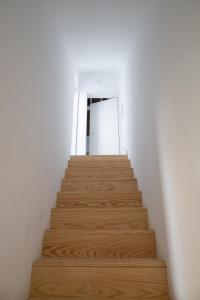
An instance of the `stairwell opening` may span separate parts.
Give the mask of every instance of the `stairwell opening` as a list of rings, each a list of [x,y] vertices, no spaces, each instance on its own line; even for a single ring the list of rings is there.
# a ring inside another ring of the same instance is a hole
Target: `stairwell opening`
[[[120,118],[119,105],[118,86],[117,75],[112,73],[103,72],[91,72],[89,73],[79,74],[78,79],[78,94],[76,94],[74,102],[74,114],[72,138],[72,148],[71,155],[104,155],[108,154],[113,155],[120,155]]]

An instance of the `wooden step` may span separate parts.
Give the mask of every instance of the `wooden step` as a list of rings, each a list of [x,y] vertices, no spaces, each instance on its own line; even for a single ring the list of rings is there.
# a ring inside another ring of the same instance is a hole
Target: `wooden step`
[[[147,297],[149,298],[143,298],[139,297],[135,298],[131,297],[126,298],[122,297],[123,298],[116,297],[118,298],[113,298],[112,296],[108,298],[108,297],[105,298],[93,296],[91,297],[86,296],[85,298],[84,296],[78,297],[75,296],[71,297],[59,297],[55,296],[51,297],[47,296],[37,297],[31,297],[27,299],[30,300],[110,300],[114,299],[121,300],[141,300],[145,299],[152,300],[170,300],[169,296],[161,296],[159,295],[158,297],[152,296]]]
[[[127,156],[72,156],[57,198],[57,208],[52,210],[51,229],[45,232],[43,243],[42,258],[33,265],[30,300],[142,300],[169,300],[166,269],[165,263],[156,258],[155,236],[154,231],[148,229],[148,221],[147,210],[141,207],[141,193],[138,188]]]
[[[124,297],[120,298],[119,297],[117,298],[107,297],[102,298],[101,296],[99,297],[93,297],[95,296],[90,297],[86,296],[88,297],[73,297],[54,297],[56,296],[51,297],[47,296],[42,297],[38,296],[40,297],[31,297],[27,299],[30,300],[110,300],[114,299],[121,300],[143,300],[144,298],[139,297],[135,298],[131,297],[125,298]],[[153,296],[145,299],[151,300],[170,300],[169,296],[160,296],[160,295],[157,297]]]
[[[51,229],[82,229],[91,230],[114,229],[148,229],[148,223],[147,210],[144,208],[96,208],[72,208],[56,208],[52,210],[51,225]]]
[[[109,168],[130,168],[130,161],[128,160],[101,160],[97,161],[93,160],[77,160],[73,159],[68,161],[68,168],[79,169],[84,169],[97,168],[101,168],[106,170]]]
[[[101,192],[102,193],[77,193],[59,192],[57,195],[57,207],[96,207],[94,208],[101,207],[121,207],[140,206],[142,205],[141,196],[141,192],[137,191],[133,192],[135,193],[116,193],[110,194]]]
[[[43,246],[43,256],[50,257],[86,258],[90,257],[93,258],[110,258],[147,257],[155,257],[156,255],[155,238],[154,231],[150,230],[100,230],[96,231],[76,230],[50,230],[45,232]]]
[[[79,192],[83,193],[87,192],[88,193],[98,192],[115,193],[132,193],[136,191],[137,189],[137,182],[136,180],[124,181],[107,181],[109,180],[101,181],[100,180],[94,181],[88,181],[90,180],[84,181],[71,181],[63,179],[62,182],[61,187],[61,191],[65,191],[71,193],[75,193]]]
[[[59,300],[59,296],[65,299],[96,300],[104,299],[127,300],[125,299],[140,300],[154,299],[165,300],[169,299],[168,292],[166,269],[165,263],[157,259],[144,259],[110,260],[78,260],[56,259],[41,259],[33,265],[31,292],[31,297],[53,297],[53,300]]]
[[[45,267],[49,266],[54,267],[104,267],[166,267],[166,263],[162,259],[156,258],[122,258],[124,259],[118,258],[75,258],[77,259],[71,258],[54,258],[44,257],[34,262],[34,267]]]
[[[108,168],[108,170],[95,169],[91,169],[83,170],[85,169],[79,170],[75,169],[75,171],[72,167],[72,169],[66,169],[65,174],[65,178],[68,180],[79,180],[77,181],[84,180],[117,180],[121,181],[126,180],[132,180],[134,179],[133,174],[133,170],[132,168],[122,169],[115,168],[114,170]]]
[[[70,159],[75,160],[93,161],[103,161],[101,160],[105,161],[106,159],[106,161],[121,160],[128,160],[128,156],[126,155],[88,155],[90,156],[86,155],[72,155],[70,158]]]

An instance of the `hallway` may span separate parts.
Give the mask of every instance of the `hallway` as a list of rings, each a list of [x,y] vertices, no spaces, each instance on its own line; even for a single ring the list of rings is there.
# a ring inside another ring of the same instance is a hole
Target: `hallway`
[[[166,262],[169,281],[170,298],[174,300],[200,300],[200,267],[199,263],[200,241],[198,229],[200,225],[199,217],[200,139],[199,134],[200,96],[200,2],[195,0],[6,0],[0,0],[0,179],[0,228],[1,244],[0,267],[0,300],[26,300],[29,296],[32,264],[40,259],[44,232],[50,228],[51,209],[56,207],[56,195],[64,174],[64,170],[72,154],[99,153],[108,154],[109,151],[115,151],[115,155],[127,155],[138,183],[138,190],[142,192],[142,207],[148,211],[148,230],[155,230],[157,258]],[[100,113],[94,109],[99,105],[92,102],[90,107],[94,117],[91,123],[91,134],[86,144],[87,99],[91,98],[109,99],[115,109],[115,114],[107,110],[106,126],[101,122],[106,113],[102,105]],[[96,147],[92,133],[99,132],[99,128],[110,133],[110,137],[99,145],[115,146],[110,150]],[[105,200],[96,195],[100,205],[121,205],[121,195]],[[71,203],[83,205],[86,197],[79,195],[79,199],[72,197]],[[58,195],[60,205],[65,205],[65,192]],[[77,117],[80,111],[85,114],[80,122]],[[94,201],[88,196],[87,203],[92,206]],[[129,172],[122,171],[122,177],[130,176]],[[70,176],[76,178],[77,174],[73,169]],[[132,197],[133,204],[138,203],[138,198]],[[107,122],[115,120],[113,128]],[[118,173],[112,173],[113,178],[118,178]],[[124,201],[128,205],[130,199],[125,197]],[[96,175],[86,172],[90,178]]]

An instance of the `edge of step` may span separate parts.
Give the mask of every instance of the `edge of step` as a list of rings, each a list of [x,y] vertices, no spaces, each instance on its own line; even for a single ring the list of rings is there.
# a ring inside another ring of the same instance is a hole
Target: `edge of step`
[[[149,268],[156,267],[162,267],[167,268],[166,263],[164,260],[157,258],[123,258],[125,259],[118,258],[120,259],[114,258],[105,259],[89,258],[77,258],[73,259],[65,258],[50,258],[42,257],[42,258],[38,260],[33,263],[33,267],[105,267],[151,267]]]
[[[100,213],[111,212],[118,213],[116,212],[124,213],[128,212],[129,213],[139,212],[142,211],[147,212],[147,208],[145,207],[137,207],[132,206],[128,207],[90,207],[77,207],[73,208],[69,207],[56,207],[51,209],[52,213],[60,211],[62,212],[69,213],[84,212],[82,213],[91,212],[96,212]]]
[[[87,159],[85,160],[89,159],[87,160],[94,159],[128,159],[128,155],[72,155],[71,154],[70,159]]]
[[[28,300],[109,300],[113,298],[108,297],[110,298],[95,297],[95,299],[92,295],[92,297],[62,297],[52,296],[54,297],[48,296],[44,296],[34,297],[34,296],[27,299]],[[148,297],[148,300],[172,300],[172,299],[166,296],[160,297],[160,296],[158,297]],[[117,300],[133,300],[133,298],[132,297],[126,298],[119,298],[118,296]],[[138,300],[143,300],[142,298],[138,298]]]

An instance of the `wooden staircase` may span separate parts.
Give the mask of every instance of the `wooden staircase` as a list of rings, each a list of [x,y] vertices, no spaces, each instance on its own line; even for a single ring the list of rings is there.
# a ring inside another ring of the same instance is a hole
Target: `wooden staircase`
[[[169,300],[166,267],[165,263],[156,257],[155,232],[149,229],[147,211],[141,204],[141,194],[138,190],[137,181],[134,176],[127,156],[72,156],[65,174],[65,178],[62,181],[61,190],[58,194],[57,207],[52,210],[51,227],[44,235],[42,258],[34,263],[32,273],[30,300],[106,300],[110,299],[117,300]]]

